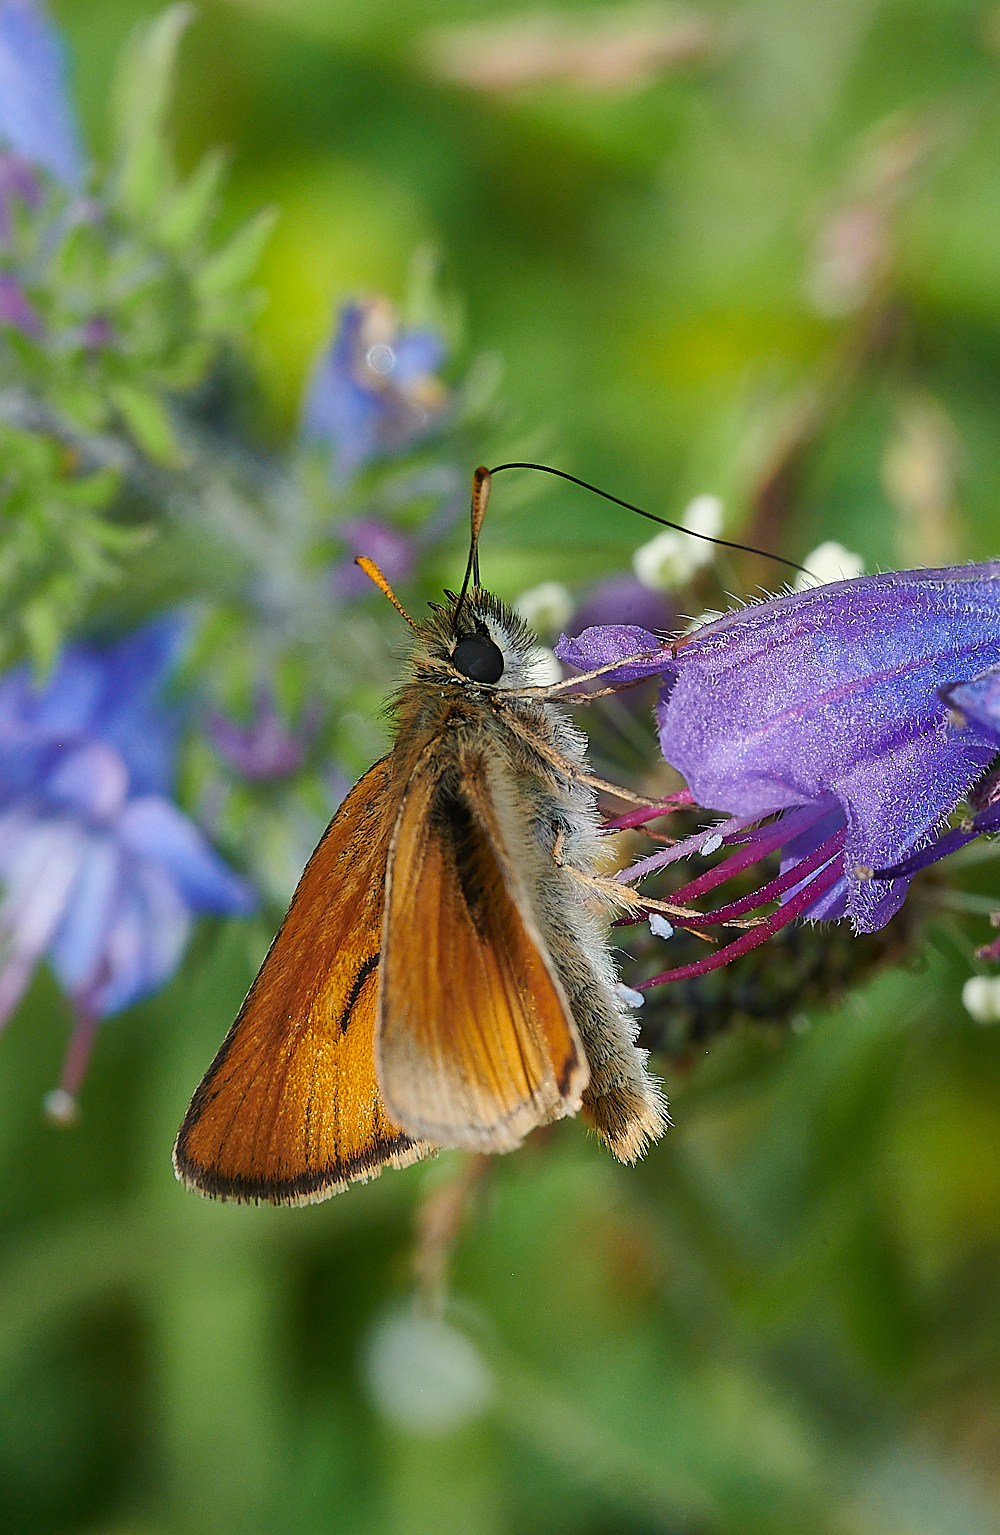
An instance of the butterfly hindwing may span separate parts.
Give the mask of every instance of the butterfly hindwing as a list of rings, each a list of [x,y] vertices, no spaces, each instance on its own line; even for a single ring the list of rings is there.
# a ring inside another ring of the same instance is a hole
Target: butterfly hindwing
[[[392,1113],[412,1136],[479,1151],[503,1151],[515,1147],[530,1129],[577,1110],[589,1071],[565,996],[539,931],[518,867],[514,816],[503,813],[503,785],[480,754],[445,758],[431,746],[416,764],[399,811],[389,857],[376,1057],[383,1096]]]
[[[409,1137],[387,1113],[375,1078],[374,1045],[388,834],[393,816],[387,758],[370,769],[341,806],[302,875],[288,913],[234,1025],[195,1094],[178,1136],[173,1160],[180,1178],[199,1192],[228,1200],[305,1203],[327,1198],[354,1180],[374,1176],[386,1165],[405,1166],[430,1150]]]

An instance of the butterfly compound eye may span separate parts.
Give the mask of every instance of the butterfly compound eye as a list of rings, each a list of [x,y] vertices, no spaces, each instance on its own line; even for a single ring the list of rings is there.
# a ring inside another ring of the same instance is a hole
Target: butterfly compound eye
[[[500,649],[488,635],[475,634],[464,638],[457,643],[451,657],[452,664],[463,675],[478,682],[493,683],[498,682],[504,671],[504,658]]]

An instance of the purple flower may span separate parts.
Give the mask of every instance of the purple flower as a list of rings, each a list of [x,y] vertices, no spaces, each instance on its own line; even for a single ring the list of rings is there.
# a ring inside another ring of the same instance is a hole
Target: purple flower
[[[25,666],[0,679],[0,880],[5,888],[0,910],[0,1025],[11,1015],[43,954],[74,1005],[78,1023],[54,1113],[63,1113],[79,1082],[95,1023],[164,985],[180,961],[195,912],[242,914],[253,909],[254,895],[168,797],[176,745],[176,719],[160,697],[182,640],[182,626],[175,619],[161,619],[103,651],[80,646],[67,649],[50,680],[39,689]]]
[[[365,555],[377,564],[391,585],[407,580],[412,571],[416,552],[414,539],[374,517],[360,517],[338,524],[334,532],[348,547],[348,556],[333,566],[328,577],[333,595],[343,600],[356,598],[368,594],[372,589],[370,580],[354,562],[357,556]]]
[[[30,0],[0,0],[0,142],[24,159],[46,170],[58,182],[69,189],[78,189],[82,181],[82,158],[76,121],[66,93],[63,49],[42,8]]]
[[[248,726],[241,726],[216,710],[208,717],[207,730],[213,745],[230,767],[249,781],[262,781],[283,778],[295,773],[302,764],[306,743],[289,730],[276,710],[270,692],[263,688],[258,691],[254,719]]]
[[[7,272],[0,271],[0,326],[9,326],[34,339],[42,335],[42,325],[39,317],[14,276]]]
[[[645,630],[671,630],[676,626],[677,616],[666,594],[646,587],[632,575],[621,573],[603,580],[584,594],[575,611],[570,628],[577,635],[587,628],[620,625],[635,627]]]
[[[615,629],[589,631],[556,652],[575,664],[612,665],[611,678],[659,671],[665,680],[658,712],[663,755],[683,774],[696,803],[729,813],[730,820],[648,859],[625,874],[630,880],[687,854],[725,848],[729,857],[671,895],[674,902],[689,902],[771,852],[781,851],[781,873],[755,893],[709,914],[708,921],[734,920],[773,898],[782,901],[778,912],[710,958],[647,983],[699,973],[754,946],[794,916],[833,919],[847,915],[861,933],[881,928],[902,904],[911,873],[966,839],[1000,825],[1000,809],[981,780],[995,753],[994,738],[963,707],[964,729],[950,722],[944,695],[957,708],[956,679],[982,676],[1000,663],[1000,562],[867,576],[756,604],[707,625],[657,655],[654,635]],[[970,831],[940,834],[948,815],[969,795],[977,817]],[[614,668],[629,650],[649,657]]]
[[[303,432],[306,440],[332,448],[336,471],[341,478],[349,478],[374,458],[403,450],[439,422],[447,405],[447,393],[435,374],[445,355],[441,340],[430,332],[400,330],[388,302],[380,298],[343,306],[336,336],[319,361],[303,408]]]

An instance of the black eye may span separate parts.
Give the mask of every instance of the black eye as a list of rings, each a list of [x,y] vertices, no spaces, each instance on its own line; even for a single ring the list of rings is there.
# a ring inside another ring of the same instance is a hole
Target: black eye
[[[458,642],[451,657],[452,663],[459,672],[473,680],[486,683],[496,683],[504,673],[504,660],[502,652],[492,639],[485,635],[478,634],[465,637]]]

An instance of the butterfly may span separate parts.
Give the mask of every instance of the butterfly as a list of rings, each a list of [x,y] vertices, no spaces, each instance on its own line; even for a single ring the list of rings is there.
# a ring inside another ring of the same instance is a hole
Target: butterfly
[[[489,472],[480,468],[474,477],[472,543],[463,588],[418,625],[405,614],[375,565],[359,560],[414,630],[409,674],[395,701],[395,745],[349,793],[305,868],[286,917],[231,1030],[195,1093],[174,1147],[176,1175],[193,1191],[226,1200],[301,1204],[322,1200],[389,1167],[403,1167],[445,1146],[480,1152],[510,1152],[533,1128],[579,1113],[622,1161],[633,1161],[670,1123],[662,1089],[648,1071],[633,1014],[622,997],[606,931],[606,910],[635,908],[640,897],[606,878],[594,787],[606,787],[588,771],[584,738],[559,707],[560,688],[532,685],[537,639],[511,610],[478,584],[477,540],[489,492]]]

